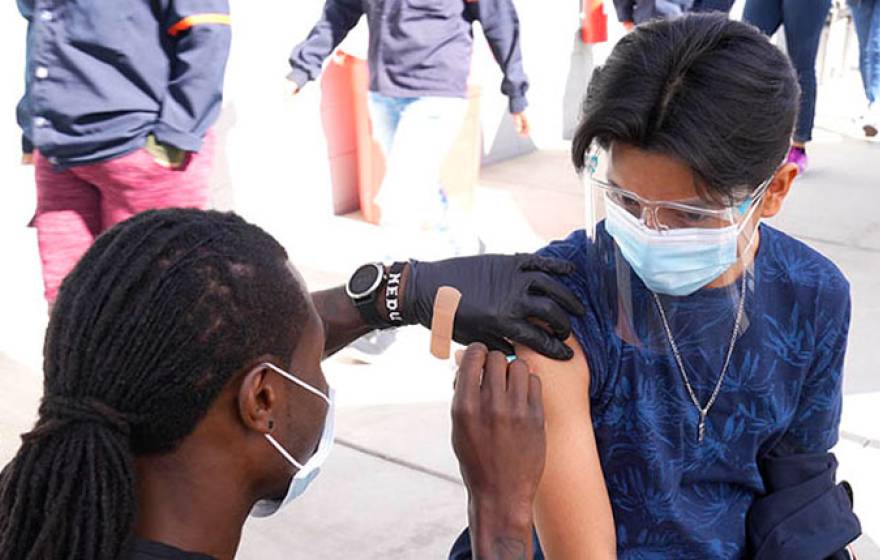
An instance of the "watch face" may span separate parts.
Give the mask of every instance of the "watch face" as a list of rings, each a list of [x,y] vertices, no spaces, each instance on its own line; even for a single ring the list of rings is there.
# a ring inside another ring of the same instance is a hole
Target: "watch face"
[[[381,281],[383,271],[380,265],[374,264],[368,264],[360,267],[351,278],[347,287],[350,297],[355,298],[361,298],[370,294],[377,288]]]

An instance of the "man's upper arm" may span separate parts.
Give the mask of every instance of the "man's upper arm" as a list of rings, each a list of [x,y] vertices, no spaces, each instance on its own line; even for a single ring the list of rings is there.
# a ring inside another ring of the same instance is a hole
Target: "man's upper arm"
[[[174,38],[193,28],[201,26],[219,26],[227,29],[230,24],[230,13],[228,0],[166,0],[161,4],[165,4],[163,11],[165,31],[170,37]]]
[[[574,359],[564,362],[551,360],[523,347],[517,348],[517,355],[528,364],[532,372],[540,377],[542,382],[547,435],[547,456],[545,470],[539,487],[535,505],[535,521],[545,554],[552,560],[606,558],[614,558],[616,554],[616,541],[611,509],[597,450],[590,412],[589,385],[589,370],[585,355],[576,341],[571,337],[566,343],[575,351]]]
[[[159,142],[189,152],[199,151],[204,136],[219,114],[222,101],[223,82],[231,41],[229,6],[228,0],[161,0],[158,4],[161,10],[160,17],[163,25],[164,33],[171,45],[171,70],[159,117],[153,132]]]
[[[479,20],[494,56],[504,75],[501,90],[509,99],[509,111],[514,114],[524,111],[527,105],[526,96],[529,87],[529,83],[523,68],[520,41],[519,19],[512,0],[479,0],[475,2]]]
[[[289,59],[291,71],[287,78],[293,81],[301,88],[309,81],[317,79],[321,72],[323,62],[343,40],[351,29],[356,25],[363,13],[362,5],[359,0],[326,0],[320,19],[310,32],[306,40],[294,47]]]

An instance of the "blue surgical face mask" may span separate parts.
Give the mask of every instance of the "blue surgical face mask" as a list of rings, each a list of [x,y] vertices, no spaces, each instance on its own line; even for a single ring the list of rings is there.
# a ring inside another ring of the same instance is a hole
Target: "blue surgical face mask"
[[[748,209],[751,201],[744,203],[739,209],[748,213],[741,223],[722,228],[690,228],[659,231],[649,227],[630,213],[609,200],[606,204],[606,230],[616,243],[622,255],[649,289],[657,293],[679,296],[690,295],[720,276],[737,262],[738,254],[738,238],[744,227],[749,224],[752,211]]]
[[[335,393],[331,387],[327,395],[289,373],[269,363],[265,363],[264,366],[268,367],[305,390],[324,400],[328,406],[321,437],[316,452],[303,464],[299,462],[270,434],[264,434],[269,443],[293,466],[298,470],[289,483],[287,494],[283,499],[264,499],[257,502],[251,510],[251,515],[255,517],[266,517],[272,515],[295,499],[303,494],[311,483],[320,474],[320,468],[328,457],[333,445],[335,434]]]

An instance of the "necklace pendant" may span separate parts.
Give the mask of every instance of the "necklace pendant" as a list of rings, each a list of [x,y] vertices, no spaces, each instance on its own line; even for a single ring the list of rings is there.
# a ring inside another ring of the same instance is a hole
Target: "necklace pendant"
[[[700,419],[698,427],[698,442],[701,443],[703,442],[705,435],[705,429],[706,413],[701,411],[700,415]]]

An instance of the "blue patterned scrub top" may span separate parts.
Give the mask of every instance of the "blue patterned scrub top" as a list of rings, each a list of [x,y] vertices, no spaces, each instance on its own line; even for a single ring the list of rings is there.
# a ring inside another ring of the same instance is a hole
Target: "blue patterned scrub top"
[[[623,341],[616,333],[615,319],[594,289],[598,273],[607,273],[610,265],[598,266],[588,254],[586,234],[580,230],[540,251],[542,255],[562,258],[575,263],[576,272],[563,280],[587,306],[586,316],[573,318],[573,330],[587,357],[591,373],[590,394],[595,435],[614,514],[620,559],[731,559],[747,557],[746,517],[754,500],[766,491],[758,461],[768,453],[778,456],[826,451],[836,443],[841,409],[842,370],[850,316],[849,284],[837,267],[814,250],[771,227],[762,224],[754,271],[754,289],[748,292],[746,303],[748,327],[738,340],[719,397],[709,413],[704,443],[697,442],[698,413],[690,400],[661,328],[640,326],[657,314],[651,294],[635,276],[632,287],[635,328],[642,336],[663,338],[638,347]],[[733,312],[718,313],[719,290],[702,289],[691,296],[669,300],[671,324],[691,381],[701,405],[705,404],[715,385],[724,360],[733,324]],[[608,237],[601,226],[597,235]]]

